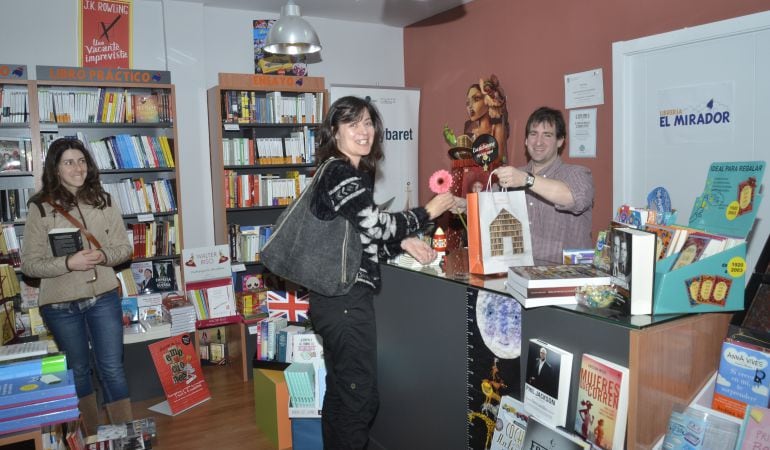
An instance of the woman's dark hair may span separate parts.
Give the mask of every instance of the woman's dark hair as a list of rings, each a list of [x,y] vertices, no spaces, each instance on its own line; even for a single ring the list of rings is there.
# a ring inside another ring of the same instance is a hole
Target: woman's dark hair
[[[90,153],[80,140],[72,138],[61,138],[51,142],[46,155],[42,178],[42,189],[30,198],[30,203],[38,203],[49,201],[57,203],[67,210],[72,209],[79,202],[83,202],[101,210],[109,204],[108,194],[104,191],[99,178],[99,172]],[[58,167],[64,152],[71,149],[82,151],[87,167],[87,174],[84,183],[77,192],[76,196],[64,187],[59,176]]]
[[[320,129],[319,146],[316,155],[318,165],[331,157],[336,157],[347,160],[350,159],[339,150],[336,135],[341,124],[347,124],[361,120],[365,110],[368,110],[371,119],[375,130],[374,139],[370,153],[360,159],[358,169],[370,174],[373,180],[375,178],[378,161],[384,157],[382,146],[384,134],[384,129],[381,117],[377,109],[370,101],[354,96],[348,96],[337,99],[331,106]]]
[[[566,138],[566,127],[564,118],[561,111],[551,108],[543,106],[534,111],[530,116],[525,127],[525,141],[529,134],[531,127],[542,123],[546,123],[554,127],[557,139],[562,139]],[[564,144],[561,145],[563,146],[558,149],[558,153],[561,154]]]

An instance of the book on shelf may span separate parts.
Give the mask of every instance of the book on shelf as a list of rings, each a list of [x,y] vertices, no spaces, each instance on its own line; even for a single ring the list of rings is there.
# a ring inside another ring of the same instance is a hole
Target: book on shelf
[[[138,262],[133,262],[130,266],[134,281],[136,285],[137,292],[143,294],[157,292],[158,290],[153,270],[153,263],[150,261],[142,261]]]
[[[694,231],[688,232],[677,257],[671,269],[672,271],[695,262],[713,255],[725,249],[728,242],[726,237]]]
[[[0,298],[4,299],[17,298],[21,292],[21,287],[18,276],[14,268],[11,264],[4,263],[0,263]]]
[[[770,364],[770,339],[767,335],[738,327],[732,327],[722,345],[719,366],[712,404],[712,408],[717,411],[743,419],[747,405],[753,405],[765,407],[770,406],[770,380],[767,376],[767,369]]]
[[[5,359],[0,365],[0,380],[12,379],[24,376],[38,376],[46,374],[65,371],[67,367],[66,356],[64,353],[41,354],[37,347],[32,352],[16,354],[13,359]],[[48,340],[35,341],[47,346]],[[0,347],[3,350],[6,346]],[[15,345],[24,345],[22,344],[12,344]]]
[[[24,143],[24,138],[12,138],[0,137],[0,173],[8,172],[29,171],[30,169],[27,165],[27,158],[26,154],[27,150]]]
[[[314,365],[311,363],[291,363],[283,372],[289,392],[290,399],[292,406],[303,408],[314,407],[316,403],[314,392],[316,382]]]
[[[768,440],[770,440],[770,408],[753,405],[749,405],[746,410],[739,440],[736,450],[753,450],[766,449],[768,446]]]
[[[616,450],[624,448],[629,398],[629,369],[623,366],[591,354],[583,354],[580,370],[578,392],[576,403],[575,432],[598,447],[607,450]]]
[[[295,335],[306,331],[304,325],[289,324],[286,326],[276,331],[276,360],[289,363],[293,362],[293,356],[292,352],[293,348],[293,340]]]
[[[41,375],[31,375],[15,378],[0,380],[0,408],[6,408],[20,406],[37,402],[76,395],[73,375],[72,370],[64,370],[66,371],[52,372]]]
[[[562,251],[563,261],[564,264],[592,264],[595,256],[595,249],[591,248],[592,249],[565,249]]]
[[[508,271],[508,281],[512,284],[528,288],[579,287],[589,285],[610,285],[610,275],[597,269],[591,264],[563,264],[561,265],[521,266],[510,267]]]
[[[23,405],[23,406],[8,408],[0,408],[0,423],[12,420],[70,409],[77,408],[78,403],[78,399],[76,395],[72,395]]]
[[[26,430],[59,423],[73,421],[78,419],[80,412],[76,405],[64,408],[32,415],[14,418],[0,421],[0,434],[6,434],[18,431]]]
[[[83,245],[82,236],[79,228],[57,228],[51,229],[48,233],[49,241],[52,250],[53,256],[58,257],[65,256],[76,253],[79,251],[83,250]]]
[[[676,228],[670,226],[657,224],[647,224],[644,230],[654,233],[656,236],[656,252],[655,250],[656,260],[662,259],[670,255],[673,250],[672,243],[676,234],[677,230]]]
[[[529,416],[523,403],[508,395],[503,395],[500,399],[494,430],[489,450],[522,450]]]
[[[304,333],[298,333],[293,336],[292,343],[292,362],[298,362],[323,363],[323,343],[320,335],[306,332]]]
[[[741,425],[719,416],[713,412],[704,411],[693,407],[688,407],[674,403],[666,432],[661,448],[668,449],[735,449],[739,438]]]
[[[136,123],[157,123],[161,121],[161,117],[159,103],[159,94],[148,90],[133,90],[134,108],[134,117]]]
[[[552,305],[568,305],[577,303],[575,294],[577,287],[568,286],[566,287],[540,288],[528,288],[510,282],[510,280],[505,283],[505,288],[509,294],[526,308],[538,307]]]
[[[529,413],[554,426],[565,426],[568,406],[573,358],[571,353],[547,342],[533,337],[529,342],[524,395],[524,404]]]
[[[175,291],[177,288],[176,278],[175,273],[174,260],[170,259],[166,260],[161,260],[153,261],[153,271],[156,282],[156,286],[159,291]]]
[[[610,234],[612,245],[611,267],[612,283],[617,289],[617,303],[623,313],[629,315],[639,315],[652,314],[653,298],[653,288],[655,261],[655,234],[633,228],[614,228]]]
[[[583,449],[587,450],[591,448],[590,444],[583,441],[578,437],[568,433],[548,423],[534,414],[530,416],[528,421],[522,449],[533,450],[547,449],[550,450],[578,450]]]
[[[45,340],[40,340],[14,344],[7,344],[0,347],[0,361],[8,361],[30,357],[43,356],[48,353],[48,342]]]
[[[139,320],[139,314],[137,298],[135,297],[124,297],[121,299],[122,317],[123,325],[127,326],[132,323],[137,323]]]

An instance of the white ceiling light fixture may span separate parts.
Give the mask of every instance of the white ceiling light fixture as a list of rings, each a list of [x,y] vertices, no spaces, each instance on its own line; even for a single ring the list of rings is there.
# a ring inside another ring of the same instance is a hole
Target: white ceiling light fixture
[[[296,55],[320,52],[321,48],[320,42],[317,34],[310,24],[300,16],[300,7],[292,0],[288,0],[286,4],[281,10],[281,18],[272,25],[266,40],[264,51],[275,54]]]

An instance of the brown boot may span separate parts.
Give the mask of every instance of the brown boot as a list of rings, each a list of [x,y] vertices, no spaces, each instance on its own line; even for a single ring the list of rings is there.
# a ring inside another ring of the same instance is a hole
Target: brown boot
[[[122,424],[133,420],[131,404],[130,398],[119,400],[106,405],[108,415],[111,424]]]
[[[78,406],[80,411],[84,429],[87,436],[93,435],[97,434],[97,428],[99,424],[99,412],[96,395],[97,394],[93,393],[79,399]]]

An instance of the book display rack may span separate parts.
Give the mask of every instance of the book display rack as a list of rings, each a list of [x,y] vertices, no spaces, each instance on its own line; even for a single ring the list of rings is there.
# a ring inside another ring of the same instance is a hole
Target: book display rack
[[[309,178],[314,167],[315,135],[328,105],[328,97],[322,77],[271,76],[248,74],[219,73],[217,85],[208,90],[209,129],[215,244],[228,244],[233,260],[235,287],[237,291],[247,284],[246,277],[259,277],[261,283],[275,289],[285,290],[281,280],[269,277],[260,263],[259,249],[269,236],[270,227],[288,204],[297,197]],[[240,338],[243,359],[254,355],[256,340],[250,330],[257,328],[247,323],[229,325],[238,329],[232,334]],[[245,359],[241,364],[244,381],[253,375],[246,368],[251,360]]]

